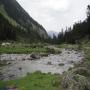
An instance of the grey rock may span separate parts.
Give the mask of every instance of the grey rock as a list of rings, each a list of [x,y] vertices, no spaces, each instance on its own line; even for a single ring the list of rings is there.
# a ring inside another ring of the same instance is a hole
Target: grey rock
[[[59,63],[61,64],[57,64],[60,66],[64,66],[64,63]]]
[[[33,53],[32,53],[30,57],[31,57],[31,60],[38,59],[40,59],[40,55]]]

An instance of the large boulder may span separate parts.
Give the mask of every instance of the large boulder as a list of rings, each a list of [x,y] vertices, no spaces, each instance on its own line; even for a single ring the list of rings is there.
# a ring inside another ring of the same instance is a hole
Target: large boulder
[[[30,56],[32,60],[36,59],[40,59],[40,55],[35,53],[32,53]]]

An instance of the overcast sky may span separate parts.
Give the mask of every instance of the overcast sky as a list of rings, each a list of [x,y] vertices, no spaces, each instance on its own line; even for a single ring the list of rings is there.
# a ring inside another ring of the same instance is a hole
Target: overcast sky
[[[66,26],[68,27],[73,25],[73,23],[81,20],[81,21],[85,19],[86,17],[86,9],[88,4],[90,4],[90,0],[17,0],[21,5],[30,15],[32,17],[38,22],[43,25],[46,30],[49,31],[56,31],[58,32],[62,29],[60,28],[65,28]]]

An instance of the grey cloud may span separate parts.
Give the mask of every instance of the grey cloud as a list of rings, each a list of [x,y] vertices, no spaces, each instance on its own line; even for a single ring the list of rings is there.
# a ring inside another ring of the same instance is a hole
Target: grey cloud
[[[57,32],[61,30],[61,28],[65,28],[66,26],[70,26],[74,24],[74,22],[81,21],[79,20],[84,20],[86,17],[86,9],[88,4],[90,4],[90,0],[64,0],[64,1],[62,0],[17,0],[30,15],[31,16],[46,28],[47,31],[51,31],[52,30],[57,31]],[[56,2],[57,1],[59,2],[59,4]],[[58,5],[60,4],[61,6]],[[65,2],[65,6],[64,4]]]

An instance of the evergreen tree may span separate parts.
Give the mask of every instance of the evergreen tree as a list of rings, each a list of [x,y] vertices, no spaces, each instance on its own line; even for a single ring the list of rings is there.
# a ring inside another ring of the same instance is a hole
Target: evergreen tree
[[[70,28],[66,28],[65,32],[63,34],[63,31],[58,34],[58,43],[64,43],[62,42],[68,43],[72,43],[72,44],[76,42],[79,42],[79,40],[85,37],[89,37],[88,39],[90,39],[90,9],[90,5],[88,5],[87,12],[87,19],[86,20],[82,22],[80,21],[74,24],[72,29],[70,26]]]

